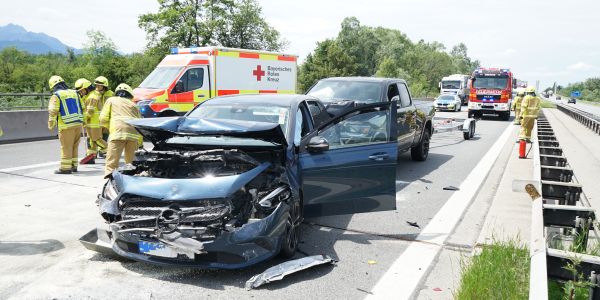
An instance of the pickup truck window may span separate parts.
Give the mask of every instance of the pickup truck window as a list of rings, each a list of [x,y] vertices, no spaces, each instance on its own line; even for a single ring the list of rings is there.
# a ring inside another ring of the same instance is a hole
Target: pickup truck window
[[[388,96],[388,101],[392,101],[392,100],[395,96],[399,96],[400,95],[398,89],[397,85],[395,84],[390,84],[388,87],[387,98]]]
[[[334,80],[324,80],[317,83],[312,89],[307,92],[308,95],[318,98],[325,102],[348,100],[352,100],[361,103],[375,103],[380,101],[381,95],[381,84],[377,82],[346,81],[342,80],[338,81]]]
[[[411,103],[411,98],[407,88],[405,84],[401,83],[398,83],[398,86],[400,94],[400,107],[406,107],[411,106],[412,102]]]

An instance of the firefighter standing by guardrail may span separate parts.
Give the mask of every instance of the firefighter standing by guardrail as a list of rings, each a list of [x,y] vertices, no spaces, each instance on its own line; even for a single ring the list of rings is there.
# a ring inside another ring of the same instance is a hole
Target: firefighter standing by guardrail
[[[520,115],[522,101],[525,94],[525,92],[523,88],[519,88],[517,91],[517,96],[513,99],[512,106],[512,110],[515,111],[515,115],[514,124],[516,125],[520,125],[521,123],[521,113]]]
[[[99,76],[94,80],[95,90],[91,91],[87,97],[86,102],[86,107],[89,120],[86,129],[90,142],[88,143],[87,156],[106,153],[107,141],[103,139],[102,128],[100,125],[99,116],[104,104],[108,98],[113,96],[113,92],[109,88],[109,81],[103,76]],[[91,160],[87,163],[95,163],[95,160]]]
[[[140,112],[133,101],[133,91],[131,87],[126,84],[122,83],[115,90],[116,96],[108,99],[105,104],[100,115],[100,121],[103,127],[109,128],[109,137],[105,169],[105,175],[111,174],[118,166],[122,152],[124,151],[125,163],[130,164],[133,160],[135,152],[142,143],[142,137],[133,126],[129,125],[125,121],[133,119],[137,119],[141,118]]]
[[[523,99],[521,105],[521,112],[522,119],[521,123],[520,140],[524,140],[530,143],[532,130],[541,108],[541,99],[536,95],[535,88],[530,86],[526,90],[526,95]]]
[[[52,130],[58,125],[58,134],[61,146],[61,155],[60,168],[53,173],[57,174],[70,174],[77,171],[78,163],[78,149],[82,126],[84,123],[84,115],[83,104],[77,92],[68,88],[64,80],[59,76],[54,75],[49,80],[49,87],[53,92],[48,105],[49,118],[48,123],[48,129]]]

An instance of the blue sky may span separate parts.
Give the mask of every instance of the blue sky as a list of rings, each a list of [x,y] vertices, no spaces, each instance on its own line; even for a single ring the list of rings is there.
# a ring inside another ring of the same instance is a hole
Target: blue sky
[[[553,0],[453,0],[390,0],[368,1],[351,0],[341,1],[313,0],[293,1],[271,0],[257,0],[262,5],[264,17],[290,42],[286,51],[304,57],[315,47],[316,42],[336,35],[345,16],[355,16],[365,25],[399,29],[413,40],[440,41],[449,49],[460,41],[466,43],[471,56],[479,59],[484,66],[510,67],[517,77],[533,83],[540,79],[542,88],[556,81],[561,84],[600,76],[600,21],[597,14],[600,9],[600,1],[588,0],[563,1]],[[123,52],[141,51],[145,44],[145,34],[137,26],[137,15],[147,12],[156,11],[158,6],[155,0],[131,0],[127,1],[105,0],[100,4],[96,1],[66,0],[51,2],[38,0],[5,2],[0,13],[0,25],[14,23],[22,25],[31,31],[47,33],[74,47],[80,47],[85,40],[85,32],[90,29],[100,30],[109,35]],[[86,14],[82,14],[83,8],[87,8]]]

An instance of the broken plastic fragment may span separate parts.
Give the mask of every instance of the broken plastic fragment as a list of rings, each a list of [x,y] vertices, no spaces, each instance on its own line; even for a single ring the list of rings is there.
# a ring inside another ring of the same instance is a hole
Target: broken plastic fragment
[[[269,282],[280,280],[287,275],[318,265],[327,264],[333,264],[335,261],[330,257],[326,255],[316,255],[288,261],[272,267],[260,274],[255,275],[246,282],[245,286],[247,290],[258,287]]]
[[[368,263],[370,265],[378,264],[377,263],[377,261],[373,260],[368,260],[367,264]]]

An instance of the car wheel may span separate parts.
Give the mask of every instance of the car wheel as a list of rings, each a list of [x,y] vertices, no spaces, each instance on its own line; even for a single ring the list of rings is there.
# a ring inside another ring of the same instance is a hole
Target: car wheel
[[[284,258],[289,258],[293,257],[296,253],[298,246],[299,234],[299,230],[300,224],[294,225],[293,223],[291,215],[286,223],[286,228],[283,240],[281,246],[279,255]]]
[[[430,141],[430,135],[429,131],[425,131],[421,140],[418,146],[414,147],[411,148],[411,158],[416,161],[424,161],[427,159],[429,151]]]

